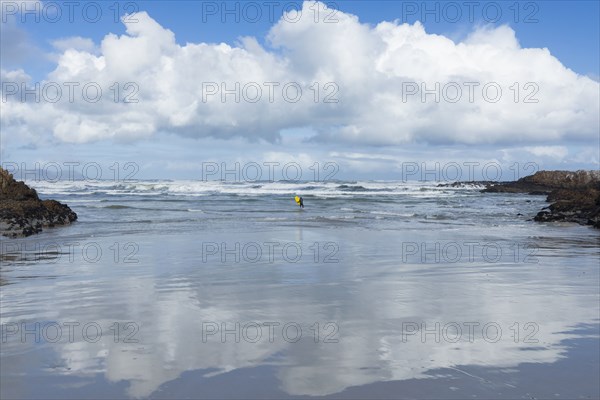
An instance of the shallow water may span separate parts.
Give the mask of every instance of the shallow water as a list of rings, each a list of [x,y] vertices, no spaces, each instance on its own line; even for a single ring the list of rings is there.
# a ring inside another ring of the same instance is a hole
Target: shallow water
[[[41,195],[66,202],[79,214],[79,221],[70,227],[51,229],[29,238],[2,241],[1,281],[2,365],[0,398],[182,398],[275,398],[305,396],[419,398],[551,398],[599,397],[600,237],[597,230],[569,224],[548,225],[527,221],[546,204],[542,196],[482,194],[475,188],[438,188],[435,184],[392,182],[306,182],[222,183],[186,181],[115,183],[68,182],[55,184],[31,182]],[[306,208],[300,211],[292,200],[295,193],[303,195]]]

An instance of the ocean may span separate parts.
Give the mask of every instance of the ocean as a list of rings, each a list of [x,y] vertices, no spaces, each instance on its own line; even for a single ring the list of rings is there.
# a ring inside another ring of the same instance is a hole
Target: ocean
[[[72,226],[45,229],[41,234],[19,239],[2,238],[1,292],[1,398],[289,398],[315,396],[342,398],[465,398],[599,398],[600,240],[599,230],[572,224],[543,224],[530,220],[547,204],[543,195],[481,193],[481,185],[439,186],[437,182],[403,182],[399,181],[253,182],[148,180],[126,182],[102,181],[26,182],[44,198],[56,199],[70,206],[79,216]],[[303,196],[305,209],[298,208],[293,196]]]

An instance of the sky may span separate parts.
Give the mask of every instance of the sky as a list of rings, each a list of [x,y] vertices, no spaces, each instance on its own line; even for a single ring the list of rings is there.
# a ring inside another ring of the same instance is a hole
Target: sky
[[[136,179],[202,179],[213,166],[243,178],[244,166],[259,164],[265,173],[272,164],[280,172],[284,165],[297,162],[307,180],[335,165],[335,179],[482,179],[489,178],[514,179],[540,169],[598,169],[600,156],[600,9],[598,1],[458,1],[454,2],[372,1],[303,2],[299,1],[242,1],[50,2],[1,0],[1,75],[0,156],[5,167],[27,169],[72,165],[100,165],[104,179],[134,163]]]

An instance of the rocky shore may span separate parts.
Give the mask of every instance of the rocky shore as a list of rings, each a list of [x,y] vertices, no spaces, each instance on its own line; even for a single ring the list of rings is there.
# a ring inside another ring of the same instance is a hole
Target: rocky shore
[[[547,201],[553,203],[543,209],[533,218],[537,221],[561,221],[574,222],[584,225],[591,225],[596,228],[600,229],[600,171],[541,171],[513,182],[495,183],[486,183],[486,188],[481,192],[498,193],[526,193],[534,195],[547,195]]]
[[[66,205],[54,200],[41,200],[34,189],[28,187],[24,182],[15,180],[12,175],[0,167],[0,234],[9,237],[29,236],[41,232],[43,228],[70,224],[77,219],[77,214]]]

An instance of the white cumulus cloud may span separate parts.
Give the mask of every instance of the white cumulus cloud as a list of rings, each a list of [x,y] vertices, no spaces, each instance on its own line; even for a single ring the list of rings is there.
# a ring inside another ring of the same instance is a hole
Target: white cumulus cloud
[[[81,143],[107,139],[126,141],[148,139],[160,132],[169,132],[188,137],[244,138],[277,142],[283,129],[306,128],[316,133],[312,140],[374,145],[398,145],[410,143],[449,144],[525,144],[533,146],[558,141],[584,142],[597,139],[600,84],[568,69],[546,49],[521,47],[512,29],[507,26],[477,28],[463,41],[457,43],[444,36],[427,33],[421,23],[401,24],[396,21],[385,21],[373,26],[361,23],[355,15],[338,12],[334,23],[326,23],[327,11],[315,21],[314,2],[304,2],[301,19],[282,18],[272,27],[267,37],[269,46],[262,46],[254,37],[241,38],[236,45],[200,43],[178,44],[174,33],[143,12],[123,21],[127,32],[120,36],[108,33],[97,46],[87,38],[76,37],[53,42],[59,53],[56,67],[40,85],[53,95],[53,82],[62,87],[62,97],[56,102],[22,99],[19,92],[9,93],[3,85],[2,129],[8,136],[26,132],[34,137],[47,136],[66,142]],[[15,72],[3,71],[3,81],[19,83]],[[70,101],[64,82],[75,82],[74,99]],[[103,92],[97,102],[86,101],[85,96],[94,98],[98,86]],[[544,155],[563,156],[554,150]]]

